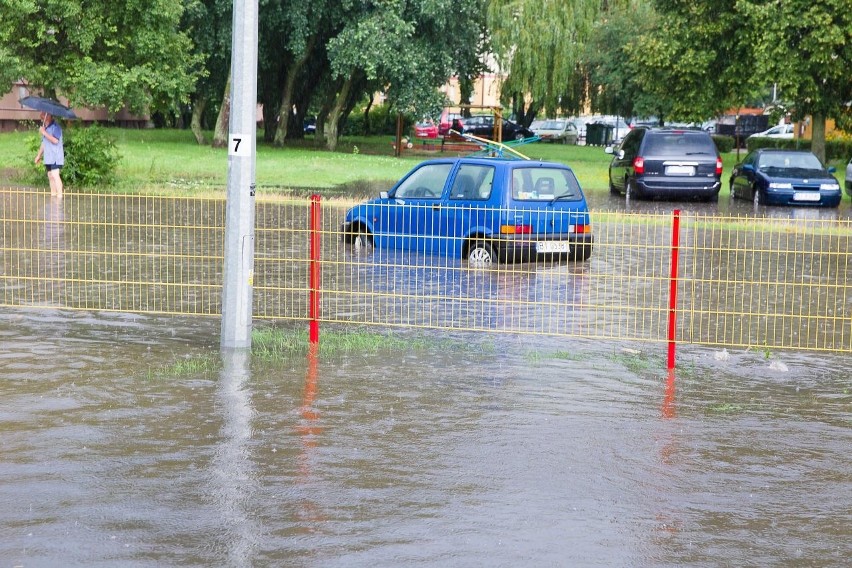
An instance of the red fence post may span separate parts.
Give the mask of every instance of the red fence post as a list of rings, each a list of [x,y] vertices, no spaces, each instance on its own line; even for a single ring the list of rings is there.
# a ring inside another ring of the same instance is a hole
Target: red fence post
[[[310,254],[309,277],[309,344],[318,344],[319,339],[320,291],[320,260],[321,238],[321,197],[315,194],[311,196],[310,213]]]
[[[669,304],[668,339],[667,371],[673,371],[675,367],[676,314],[677,304],[677,286],[678,270],[680,210],[673,210],[672,239],[672,248]]]

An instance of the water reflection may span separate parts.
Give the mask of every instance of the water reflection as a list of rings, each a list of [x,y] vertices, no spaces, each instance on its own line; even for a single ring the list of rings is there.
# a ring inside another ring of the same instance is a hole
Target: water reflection
[[[299,412],[300,419],[296,427],[301,443],[301,450],[298,456],[298,476],[296,482],[305,488],[301,502],[297,508],[296,517],[305,524],[306,532],[312,532],[317,523],[323,522],[326,518],[321,506],[312,496],[310,489],[315,480],[314,468],[318,444],[324,429],[320,423],[320,414],[315,405],[315,401],[318,394],[318,344],[310,344],[308,350],[304,391]]]
[[[251,459],[250,446],[254,413],[251,403],[249,359],[249,352],[242,350],[222,351],[222,366],[217,389],[217,402],[222,415],[221,439],[217,446],[211,465],[211,495],[220,512],[224,525],[224,542],[220,543],[225,547],[228,566],[253,566],[252,555],[258,545],[260,530],[252,513],[251,500],[257,489],[257,476]]]

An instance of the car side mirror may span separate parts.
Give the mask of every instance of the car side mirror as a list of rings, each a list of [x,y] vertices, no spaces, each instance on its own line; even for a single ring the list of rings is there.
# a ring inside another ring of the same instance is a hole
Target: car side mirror
[[[380,198],[383,199],[388,199],[389,197],[389,195],[387,191],[384,191],[380,192]]]
[[[618,155],[618,159],[624,159],[625,155],[625,151],[622,149],[621,148],[618,152],[617,157]]]

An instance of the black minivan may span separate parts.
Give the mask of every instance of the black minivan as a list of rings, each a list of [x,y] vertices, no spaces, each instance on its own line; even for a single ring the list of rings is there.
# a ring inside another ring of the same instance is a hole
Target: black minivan
[[[609,181],[610,191],[616,194],[623,193],[629,198],[688,199],[699,199],[707,201],[716,201],[721,187],[722,161],[715,144],[709,133],[699,130],[683,130],[637,127],[630,131],[617,148],[607,147],[606,152],[614,155],[609,168]]]

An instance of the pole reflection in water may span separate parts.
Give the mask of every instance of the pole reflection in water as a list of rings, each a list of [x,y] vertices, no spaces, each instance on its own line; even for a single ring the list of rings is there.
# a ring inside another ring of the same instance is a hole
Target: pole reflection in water
[[[248,509],[248,504],[257,485],[254,469],[251,460],[249,444],[252,436],[252,420],[254,416],[248,384],[250,378],[249,363],[249,352],[242,350],[222,351],[223,366],[217,391],[217,401],[222,413],[221,439],[212,463],[211,492],[215,503],[220,509],[224,527],[225,542],[221,543],[225,548],[229,566],[252,566],[251,556],[258,544],[257,536],[260,532]]]
[[[662,418],[673,418],[677,417],[675,403],[675,370],[671,368],[668,372],[664,394],[662,409]]]
[[[312,469],[311,465],[318,442],[323,429],[318,422],[320,417],[314,406],[314,402],[318,393],[318,344],[310,343],[308,347],[305,387],[300,412],[300,421],[296,428],[301,441],[301,451],[299,455],[298,484],[305,486],[310,486],[312,475]],[[301,520],[313,523],[325,520],[325,516],[317,504],[306,496],[298,513]],[[309,528],[306,532],[313,532]]]

